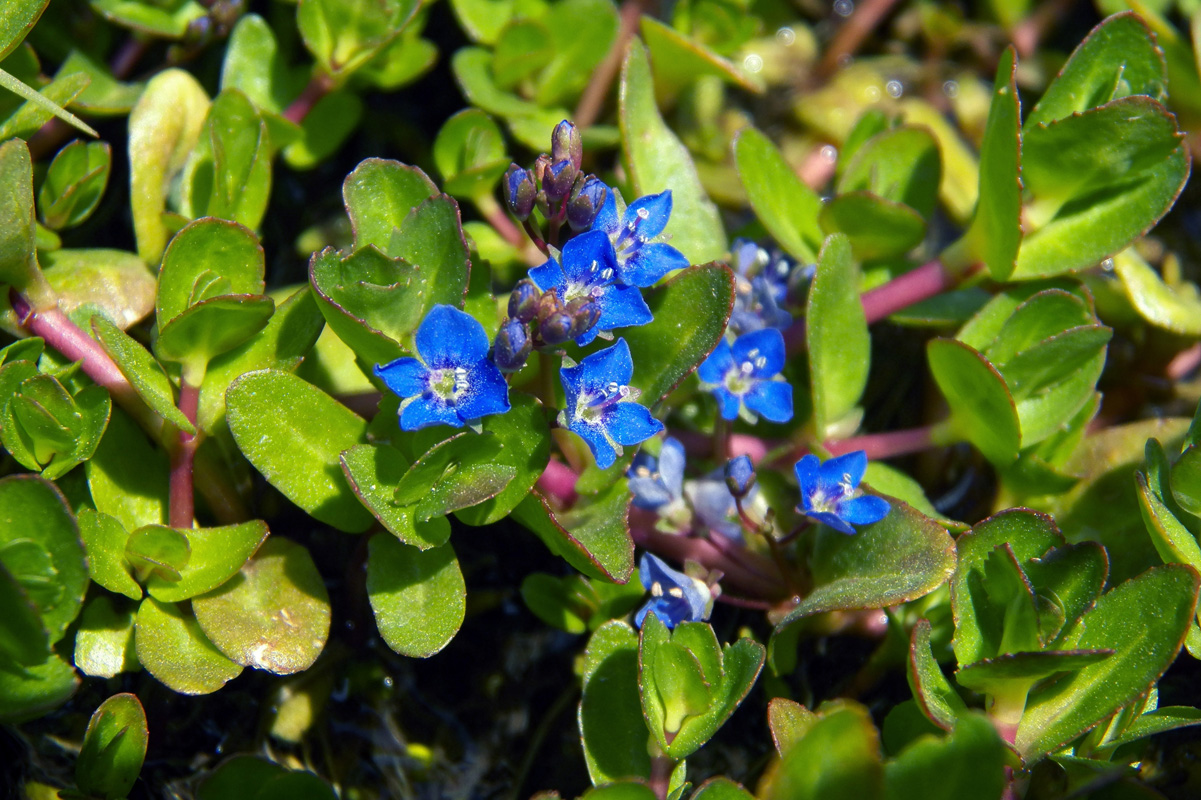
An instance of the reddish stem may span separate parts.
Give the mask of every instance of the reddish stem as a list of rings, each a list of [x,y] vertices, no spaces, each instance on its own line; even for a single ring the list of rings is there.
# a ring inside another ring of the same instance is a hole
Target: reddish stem
[[[299,125],[320,99],[330,92],[334,87],[332,79],[323,74],[315,74],[301,93],[282,113],[283,117]]]
[[[933,446],[932,435],[936,426],[924,426],[916,428],[862,435],[826,444],[826,448],[835,456],[859,450],[865,451],[869,460],[880,460],[920,452]]]
[[[131,74],[135,66],[148,49],[149,42],[135,35],[125,40],[113,56],[110,62],[110,70],[114,78],[118,80],[124,80]]]
[[[748,455],[755,464],[761,461],[768,451],[774,444],[759,438],[745,434],[733,433],[727,439],[727,454],[729,458],[735,458],[741,455]],[[682,443],[688,452],[700,456],[714,457],[714,437],[688,431],[673,431],[670,435]]]
[[[881,286],[864,293],[861,298],[866,318],[869,325],[909,306],[934,296],[952,287],[956,278],[936,259],[896,278]]]
[[[178,434],[178,445],[172,454],[169,487],[169,525],[174,528],[192,528],[194,516],[193,467],[198,440],[196,436],[181,430]],[[180,388],[179,409],[189,421],[195,424],[198,409],[199,387],[190,384],[181,377]]]
[[[567,465],[551,458],[537,482],[537,487],[543,494],[551,496],[564,506],[568,506],[575,502],[577,497],[575,486],[579,476]]]
[[[870,33],[883,19],[897,0],[861,0],[851,17],[839,29],[828,46],[818,68],[819,74],[829,76],[840,66],[843,60],[856,52]]]
[[[806,185],[815,190],[822,190],[834,175],[836,159],[832,154],[836,152],[828,145],[822,145],[817,147],[810,152],[797,170],[797,175]]]
[[[1192,346],[1176,354],[1169,363],[1165,371],[1166,377],[1173,381],[1178,381],[1184,378],[1201,364],[1201,343]]]
[[[619,70],[628,45],[636,33],[643,12],[647,4],[647,0],[625,0],[621,7],[618,33],[604,60],[593,74],[581,97],[574,114],[574,123],[582,130],[591,126],[597,119],[608,91]]]

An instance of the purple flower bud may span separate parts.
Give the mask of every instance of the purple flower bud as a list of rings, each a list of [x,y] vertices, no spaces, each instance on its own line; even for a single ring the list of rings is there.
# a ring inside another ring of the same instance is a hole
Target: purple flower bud
[[[756,478],[753,464],[747,455],[741,455],[726,462],[724,469],[725,482],[731,494],[738,498],[744,498],[755,484]]]
[[[508,303],[508,312],[509,316],[522,322],[530,322],[538,315],[538,304],[541,293],[532,280],[526,278],[518,282],[512,290]]]
[[[554,311],[544,319],[540,319],[539,328],[540,335],[544,342],[550,345],[557,345],[573,339],[577,334],[573,333],[574,319],[566,310]]]
[[[544,174],[542,186],[550,203],[558,203],[568,196],[578,172],[569,160],[553,162]]]
[[[506,203],[511,213],[519,220],[523,221],[528,218],[533,208],[536,191],[533,173],[513,163],[506,172],[502,184]]]
[[[537,157],[532,170],[536,180],[541,183],[544,179],[546,171],[552,162],[550,156],[546,154],[542,154]]]
[[[555,127],[552,135],[551,158],[553,162],[569,161],[577,171],[581,168],[582,160],[583,146],[581,134],[571,122],[564,120]]]
[[[583,231],[591,227],[598,211],[604,202],[609,190],[606,185],[594,176],[587,176],[579,190],[571,197],[567,211],[567,220],[573,231]]]
[[[502,372],[515,372],[523,367],[532,349],[532,342],[526,324],[516,319],[510,319],[502,323],[495,340],[493,356],[494,361]]]
[[[591,330],[599,321],[602,311],[600,307],[591,297],[579,297],[568,303],[566,310],[573,320],[571,338],[575,338]]]

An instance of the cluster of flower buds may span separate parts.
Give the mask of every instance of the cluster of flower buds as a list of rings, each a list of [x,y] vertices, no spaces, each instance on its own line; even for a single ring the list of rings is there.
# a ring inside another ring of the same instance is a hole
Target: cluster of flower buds
[[[590,296],[577,297],[565,303],[554,289],[542,293],[530,279],[522,279],[512,290],[508,304],[508,317],[502,324],[495,340],[494,359],[503,372],[515,372],[523,367],[531,351],[536,347],[556,347],[579,336],[596,325],[602,312],[599,306]]]
[[[550,226],[551,241],[556,241],[558,232],[564,221],[576,232],[588,230],[605,200],[608,187],[595,176],[582,172],[583,150],[582,137],[574,125],[564,119],[552,132],[551,153],[540,155],[530,170],[513,163],[506,173],[502,184],[506,205],[516,219],[528,224],[535,207]]]

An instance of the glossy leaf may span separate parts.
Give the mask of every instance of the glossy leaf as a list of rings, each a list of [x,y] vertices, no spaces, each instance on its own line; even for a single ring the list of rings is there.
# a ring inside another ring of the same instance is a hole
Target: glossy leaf
[[[264,290],[264,256],[262,248],[253,232],[233,222],[209,218],[191,223],[174,237],[164,255],[160,271],[156,309],[158,324],[165,327],[191,307],[206,300],[231,295],[261,295]]]
[[[204,7],[194,0],[170,0],[161,4],[152,5],[129,0],[92,0],[91,6],[104,17],[116,24],[145,34],[168,39],[179,39],[184,37],[191,23],[205,15]]]
[[[92,319],[92,330],[98,340],[143,401],[162,417],[177,427],[191,434],[195,434],[196,428],[176,406],[174,388],[165,370],[142,345],[106,318],[97,314]]]
[[[884,797],[884,770],[881,760],[878,734],[866,710],[859,706],[847,704],[828,711],[785,756],[762,797],[766,800],[877,800]]]
[[[330,397],[298,377],[275,370],[263,370],[245,374],[232,383],[227,393],[227,419],[232,434],[240,449],[269,482],[316,519],[348,532],[361,532],[370,526],[372,518],[361,505],[342,474],[339,458],[342,451],[363,442],[366,434],[366,422]]]
[[[94,677],[111,678],[124,672],[134,671],[139,668],[134,642],[135,607],[116,606],[108,595],[100,594],[88,601],[81,616],[79,628],[75,636],[74,661],[76,668],[85,674]]]
[[[42,716],[66,702],[78,687],[79,681],[73,668],[52,652],[46,660],[34,666],[18,667],[10,663],[0,662],[0,721],[7,723],[17,723]]]
[[[650,65],[643,45],[635,40],[628,50],[622,70],[619,99],[623,147],[636,193],[641,196],[672,189],[673,211],[665,232],[673,236],[673,245],[695,264],[722,258],[727,246],[724,231],[716,208],[706,195],[696,173],[696,168],[686,148],[664,122],[655,103]]]
[[[191,306],[160,329],[158,338],[155,342],[155,352],[164,359],[178,362],[183,365],[184,378],[196,382],[194,375],[202,375],[212,359],[244,343],[266,326],[274,311],[274,303],[270,298],[259,295],[224,295],[204,300]]]
[[[455,197],[470,199],[491,193],[497,182],[510,163],[500,129],[487,114],[476,109],[468,109],[451,116],[443,125],[434,141],[432,155],[436,166],[443,179],[443,186],[446,193]]]
[[[842,233],[847,236],[857,260],[883,259],[903,255],[921,243],[926,233],[926,224],[918,212],[905,205],[893,202],[864,191],[842,193],[823,205],[819,216],[820,227],[825,234]]]
[[[927,355],[933,377],[950,405],[956,432],[975,446],[992,462],[1002,464],[1014,461],[1021,443],[1021,435],[1017,410],[1002,377],[993,365],[968,345],[949,339],[934,339],[927,345]]]
[[[152,525],[140,528],[130,533],[125,542],[124,558],[134,567],[140,580],[145,581],[152,576],[158,576],[167,582],[174,583],[180,580],[182,571],[187,565],[191,556],[191,550],[188,538],[181,532],[164,526]]]
[[[289,674],[309,668],[321,652],[329,633],[331,611],[326,587],[308,551],[301,545],[277,537],[266,541],[235,576],[213,591],[193,598],[192,606],[200,627],[220,651],[239,664],[279,674]]]
[[[38,206],[43,220],[48,227],[57,230],[77,225],[85,220],[95,209],[106,187],[111,166],[111,147],[105,142],[84,142],[76,140],[60,150],[49,167],[38,194]]]
[[[49,305],[51,296],[39,269],[35,249],[35,226],[32,181],[32,162],[28,148],[23,141],[13,140],[0,145],[0,186],[4,187],[0,195],[0,280],[26,294],[36,303]]]
[[[915,699],[922,712],[931,722],[947,731],[951,730],[959,719],[968,713],[965,703],[946,678],[931,649],[931,626],[928,620],[922,619],[915,624],[911,634],[907,667],[907,677]]]
[[[426,200],[437,195],[437,188],[420,169],[393,161],[372,158],[362,161],[345,179],[342,190],[345,205],[355,232],[356,250],[372,243],[381,251],[386,251],[391,239],[393,230],[401,226],[412,211]]]
[[[901,126],[883,131],[860,145],[840,175],[837,187],[839,193],[866,191],[891,202],[904,204],[925,218],[929,218],[934,209],[941,172],[937,141],[925,128]]]
[[[437,443],[416,460],[401,479],[395,489],[394,498],[398,504],[412,507],[415,521],[422,522],[493,498],[508,485],[516,475],[516,469],[510,465],[498,462],[496,456],[502,448],[502,444],[490,436],[481,437],[464,431]]]
[[[866,320],[859,294],[859,274],[851,256],[851,244],[845,236],[833,235],[827,239],[822,249],[808,295],[805,330],[809,354],[810,386],[814,412],[814,425],[819,437],[824,438],[832,427],[856,407],[866,386],[870,364],[870,339]]]
[[[482,430],[495,438],[501,449],[494,459],[496,464],[513,468],[514,476],[500,492],[491,498],[454,512],[460,521],[473,526],[487,525],[501,520],[529,495],[550,458],[550,435],[542,404],[532,396],[512,391],[509,396],[511,407],[507,413],[488,416],[482,420]]]
[[[141,321],[154,310],[155,292],[155,278],[144,262],[133,253],[109,249],[60,249],[41,254],[44,276],[59,298],[59,307],[69,313],[80,309],[95,308],[124,330]]]
[[[136,695],[125,693],[111,696],[100,705],[90,718],[84,737],[83,745],[76,763],[75,775],[78,788],[85,793],[102,796],[108,800],[117,800],[128,794],[140,772],[147,748],[148,731],[145,713]]]
[[[1006,787],[1007,748],[990,721],[981,714],[969,714],[961,718],[946,739],[923,735],[885,765],[885,799],[890,800],[999,800]]]
[[[777,697],[768,702],[768,723],[777,752],[782,756],[805,735],[819,719],[819,715],[811,711],[801,704],[783,697]]]
[[[663,399],[705,359],[721,339],[733,305],[734,281],[731,271],[722,264],[706,264],[681,271],[663,286],[645,291],[645,298],[655,318],[649,324],[621,330],[622,336],[630,347],[634,370],[631,384],[642,391],[640,402],[650,406]]]
[[[94,456],[84,464],[90,493],[97,510],[116,518],[126,531],[150,524],[163,524],[166,520],[169,468],[168,460],[162,450],[151,446],[145,435],[124,412],[118,408],[113,410],[109,423]]]
[[[556,513],[537,488],[513,510],[512,517],[533,531],[553,553],[562,557],[577,570],[591,577],[623,583],[629,579],[634,567],[633,544],[628,528],[629,494],[624,481],[619,481],[586,500],[581,500],[569,511]]]
[[[623,621],[613,620],[600,627],[592,636],[584,655],[583,688],[577,718],[589,775],[595,785],[630,777],[650,777],[650,759],[647,749],[648,734],[639,699],[638,677],[638,635]]]
[[[825,236],[817,222],[822,208],[821,198],[798,178],[792,168],[768,138],[757,129],[748,127],[739,132],[734,141],[735,162],[744,188],[758,218],[781,246],[793,256],[805,262],[814,262]]]
[[[413,0],[387,0],[383,2],[369,2],[365,0],[301,0],[297,12],[297,25],[305,44],[325,73],[342,79],[363,65],[400,32],[416,10],[419,4]]]
[[[205,636],[195,618],[185,614],[175,603],[163,603],[150,597],[143,601],[137,614],[135,626],[135,644],[138,660],[148,672],[171,689],[182,694],[199,695],[213,693],[240,674],[243,668],[222,654]]]
[[[639,29],[656,69],[655,78],[656,94],[662,106],[667,106],[701,77],[715,77],[746,92],[760,94],[766,89],[762,77],[733,63],[698,41],[648,15],[643,15]]]
[[[0,17],[0,58],[7,56],[19,45],[38,20],[50,0],[11,0],[4,4],[4,12]]]
[[[37,609],[16,576],[0,560],[0,599],[6,612],[0,620],[0,662],[11,660],[16,665],[35,665],[45,661],[50,655],[48,636]]]
[[[363,504],[385,528],[405,544],[424,550],[445,544],[450,535],[450,523],[445,517],[435,517],[425,522],[415,520],[414,507],[398,504],[394,498],[395,489],[411,464],[397,450],[385,444],[354,445],[340,455],[342,469],[348,481]]]
[[[268,530],[265,522],[253,520],[239,524],[208,528],[200,528],[183,531],[189,546],[190,555],[184,566],[178,568],[180,575],[179,580],[172,580],[160,572],[152,573],[146,583],[146,589],[151,596],[164,603],[186,600],[221,586],[239,571],[250,557],[255,553],[267,538]]]
[[[370,539],[367,567],[367,592],[380,632],[388,646],[402,655],[423,658],[431,656],[447,645],[461,627],[465,613],[465,585],[454,551],[449,543],[424,551],[402,544],[389,534],[376,534]]]

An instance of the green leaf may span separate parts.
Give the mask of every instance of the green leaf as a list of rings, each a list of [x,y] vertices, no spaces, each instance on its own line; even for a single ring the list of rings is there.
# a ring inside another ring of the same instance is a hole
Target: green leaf
[[[851,245],[846,237],[836,234],[828,238],[821,251],[808,295],[805,329],[809,352],[810,382],[814,413],[814,426],[819,438],[826,438],[831,428],[856,407],[866,386],[870,364],[870,337],[859,293],[859,272],[851,258]]]
[[[43,478],[27,475],[18,475],[0,479],[0,549],[0,561],[11,570],[12,566],[5,555],[7,548],[15,542],[27,541],[37,546],[47,555],[38,572],[29,578],[43,577],[53,582],[57,590],[40,602],[32,597],[52,645],[62,638],[68,626],[79,613],[89,580],[84,550],[74,518],[65,499],[56,486]]]
[[[944,730],[950,731],[959,720],[968,714],[966,704],[947,679],[932,652],[931,639],[931,624],[927,619],[921,619],[914,626],[911,633],[907,668],[907,679],[920,711],[933,723]]]
[[[768,138],[755,128],[749,127],[738,132],[733,144],[736,167],[750,203],[756,215],[775,240],[790,254],[806,264],[815,260],[825,238],[817,221],[822,208],[821,198],[797,177],[795,172]]]
[[[7,139],[15,137],[26,138],[31,136],[55,116],[93,137],[98,137],[98,133],[76,116],[65,109],[83,90],[89,82],[89,77],[82,72],[70,73],[61,70],[55,78],[39,92],[21,82],[0,68],[0,85],[26,99],[25,103],[0,124],[0,139]]]
[[[1108,592],[1057,645],[1064,649],[1090,650],[1110,649],[1116,654],[1031,693],[1017,731],[1015,745],[1027,762],[1064,745],[1151,687],[1175,659],[1195,610],[1199,579],[1196,570],[1180,564],[1154,568]],[[1156,609],[1154,614],[1144,613],[1148,609]]]
[[[539,76],[532,100],[540,106],[546,109],[558,103],[572,103],[577,99],[616,42],[619,28],[618,10],[613,0],[560,0],[549,5],[542,20],[549,30],[554,55]]]
[[[1109,563],[1105,549],[1096,542],[1083,542],[1079,544],[1058,547],[1022,565],[1034,590],[1038,604],[1040,639],[1045,643],[1052,643],[1063,628],[1075,623],[1095,602],[1103,590],[1108,574]]]
[[[93,333],[141,398],[154,411],[177,427],[190,434],[195,434],[196,428],[176,406],[174,388],[166,372],[153,356],[138,342],[105,317],[97,314],[91,321]]]
[[[32,184],[32,162],[28,148],[23,141],[13,140],[0,145],[0,217],[0,281],[27,295],[32,302],[40,306],[52,305],[53,297],[38,266],[35,248],[35,226]]]
[[[500,492],[490,498],[455,512],[458,519],[468,525],[479,526],[495,523],[507,516],[528,496],[548,463],[550,454],[550,433],[541,402],[524,393],[510,392],[511,408],[507,413],[488,416],[482,420],[482,431],[492,436],[499,444],[501,449],[494,458],[495,464],[512,468],[515,475]]]
[[[413,0],[301,0],[297,9],[297,25],[304,43],[325,73],[343,81],[398,35],[417,10],[419,3]]]
[[[818,720],[819,716],[799,703],[782,697],[771,698],[768,704],[768,722],[774,744],[778,753],[782,756],[799,741]]]
[[[146,717],[140,701],[135,694],[121,693],[110,697],[99,706],[89,721],[76,765],[75,776],[78,789],[90,795],[99,795],[109,800],[117,800],[127,795],[138,777],[146,753],[148,734]]]
[[[414,462],[396,486],[394,498],[398,504],[412,507],[415,521],[424,522],[493,498],[511,482],[516,473],[515,467],[497,462],[496,456],[503,446],[492,437],[462,432],[435,444]]]
[[[720,777],[707,779],[692,797],[692,800],[754,800],[752,795],[741,786],[728,778]]]
[[[416,280],[416,268],[402,260],[389,258],[371,245],[345,257],[331,247],[313,254],[309,270],[312,289],[328,325],[364,364],[385,364],[407,353],[398,340],[409,337],[420,322],[421,296],[410,288]]]
[[[362,532],[374,521],[360,503],[342,474],[339,458],[342,451],[365,441],[367,425],[365,421],[321,391],[294,375],[276,370],[263,370],[245,374],[232,383],[227,393],[227,420],[232,434],[242,452],[273,486],[316,519],[346,532]]]
[[[220,587],[236,574],[265,541],[268,535],[267,525],[258,519],[237,524],[218,527],[182,530],[190,547],[190,556],[185,565],[179,568],[180,578],[172,581],[159,572],[151,574],[146,583],[147,592],[156,599],[165,603],[186,600]]]
[[[1122,745],[1165,732],[1201,724],[1201,710],[1192,707],[1170,706],[1156,709],[1143,714],[1134,719],[1129,726],[1118,736],[1105,742],[1100,749],[1102,753],[1111,752]]]
[[[79,628],[75,636],[74,659],[75,666],[86,675],[93,677],[111,678],[124,672],[134,671],[139,668],[134,642],[135,608],[122,604],[120,608],[114,607],[113,600],[107,594],[99,594],[88,601],[81,616]]]
[[[145,582],[152,576],[156,576],[168,582],[174,583],[180,580],[182,572],[190,560],[191,551],[188,539],[182,532],[163,526],[153,525],[140,528],[130,533],[125,542],[125,559],[135,568],[140,579]]]
[[[687,149],[663,121],[655,102],[650,66],[643,44],[633,40],[628,50],[623,67],[619,92],[620,118],[623,147],[636,194],[642,196],[670,189],[672,193],[673,211],[665,232],[673,237],[672,243],[694,264],[720,259],[726,254],[727,242],[717,209],[706,196]]]
[[[687,718],[700,715],[707,711],[711,702],[711,694],[697,659],[686,649],[673,643],[666,643],[655,650],[653,662],[643,665],[643,673],[649,676],[647,693],[654,692],[662,703],[661,729],[668,736],[676,734]]]
[[[104,435],[95,454],[85,465],[90,495],[97,510],[116,518],[125,530],[132,530],[148,524],[163,524],[166,520],[169,468],[168,459],[162,450],[152,446],[144,434],[119,407],[112,412]]]
[[[509,161],[500,127],[485,113],[477,109],[466,109],[450,117],[443,125],[434,141],[432,153],[434,162],[443,179],[444,192],[455,197],[469,199],[491,194],[498,180],[508,167]]]
[[[1000,798],[1006,786],[1007,748],[990,721],[982,714],[969,714],[960,719],[948,737],[922,736],[885,765],[885,800],[981,800],[985,798]]]
[[[577,718],[589,774],[594,784],[606,783],[628,777],[650,777],[650,759],[647,749],[648,732],[642,715],[637,678],[638,670],[638,635],[623,621],[613,620],[600,627],[592,636],[584,655],[582,694]]]
[[[981,693],[1000,694],[999,688],[1012,683],[1023,683],[1029,685],[1061,672],[1074,672],[1091,665],[1099,663],[1112,656],[1113,650],[1093,650],[1052,651],[1048,650],[1006,653],[961,667],[956,673],[956,681],[964,687]]]
[[[184,38],[191,23],[207,14],[204,7],[194,0],[165,0],[159,3],[149,4],[132,0],[90,0],[91,7],[113,23],[153,37],[178,40]]]
[[[921,127],[901,126],[883,131],[862,144],[856,151],[840,176],[837,186],[839,194],[864,190],[891,202],[904,204],[916,211],[924,218],[929,218],[935,207],[941,171],[937,141],[929,131]]]
[[[78,49],[72,49],[59,67],[61,74],[84,73],[89,77],[90,82],[72,103],[73,107],[93,115],[128,115],[142,93],[144,85],[140,83],[124,83],[117,80],[107,66]]]
[[[46,660],[50,654],[47,632],[40,618],[38,611],[19,580],[6,567],[4,562],[0,561],[0,599],[6,612],[0,620],[0,663],[9,660],[21,665],[36,665]]]
[[[955,259],[966,257],[983,262],[995,280],[1006,280],[1014,270],[1022,237],[1021,215],[1022,193],[1020,166],[1022,155],[1020,100],[1016,84],[1016,55],[1013,46],[1005,50],[998,65],[980,156],[978,203],[967,232],[944,257]]]
[[[891,511],[882,521],[860,528],[856,535],[848,536],[826,528],[819,528],[816,534],[811,569],[815,588],[776,627],[777,634],[803,617],[832,610],[882,608],[924,596],[948,580],[954,568],[954,546],[945,529],[899,500],[890,499]]]
[[[221,88],[240,90],[263,111],[280,114],[300,90],[297,79],[302,76],[290,72],[280,55],[276,37],[269,24],[260,15],[249,13],[240,17],[229,36],[222,65]]]
[[[42,716],[66,702],[76,690],[79,681],[73,668],[52,652],[45,661],[35,666],[21,667],[10,663],[0,662],[0,722],[17,723]]]
[[[108,249],[61,249],[40,254],[46,279],[59,297],[59,307],[69,313],[82,308],[97,309],[124,330],[142,320],[154,310],[156,284],[155,277],[144,262],[133,253]]]
[[[193,598],[192,607],[201,628],[218,649],[237,663],[278,674],[289,674],[306,669],[317,659],[328,637],[331,614],[328,594],[323,580],[307,550],[301,545],[276,537],[265,542],[235,576],[213,591]]]
[[[95,209],[106,187],[111,166],[111,147],[105,142],[84,142],[76,140],[60,150],[51,163],[38,194],[38,205],[43,220],[48,227],[57,230],[77,225],[87,219]]]
[[[544,21],[527,18],[518,18],[505,25],[496,38],[491,68],[492,74],[497,86],[507,91],[515,89],[521,82],[534,76],[546,66],[554,56],[555,50],[550,31]]]
[[[406,215],[399,228],[392,231],[386,249],[388,256],[401,259],[415,266],[417,285],[409,290],[419,294],[417,308],[421,319],[435,304],[448,304],[461,307],[468,288],[471,267],[457,203],[447,195],[438,195],[424,201]]]
[[[310,170],[332,155],[357,128],[363,114],[364,104],[357,93],[345,90],[334,90],[326,94],[316,102],[300,124],[300,138],[287,144],[283,151],[285,162],[295,170]]]
[[[185,614],[176,604],[160,602],[149,596],[142,603],[137,614],[135,626],[135,645],[138,659],[148,672],[171,689],[182,694],[195,695],[209,694],[216,691],[241,673],[243,667],[225,656],[207,639],[194,617]]]
[[[191,152],[197,145],[209,107],[209,98],[194,77],[181,69],[167,69],[151,79],[129,116],[129,155],[131,175],[130,193],[138,254],[146,263],[157,264],[167,243],[168,231],[162,217],[172,181],[184,166]]]
[[[1027,117],[1025,129],[1052,122],[1126,96],[1145,95],[1157,100],[1165,100],[1167,88],[1166,63],[1150,29],[1137,15],[1128,12],[1109,17],[1096,26],[1074,51],[1066,64]]]
[[[1192,445],[1185,448],[1171,470],[1170,486],[1172,496],[1182,509],[1195,516],[1201,516],[1201,447]]]
[[[456,52],[451,61],[452,70],[465,98],[471,104],[490,114],[501,117],[508,123],[515,138],[526,146],[534,150],[545,148],[549,133],[558,122],[570,116],[570,112],[561,108],[543,108],[514,94],[505,91],[496,85],[492,75],[492,55],[489,51],[476,47],[463,47]]]
[[[260,295],[225,295],[209,298],[190,306],[182,313],[160,328],[158,338],[154,344],[156,353],[163,359],[183,364],[183,378],[192,382],[201,382],[208,363],[214,358],[244,343],[264,328],[274,312],[274,303],[270,298]]]
[[[512,511],[512,517],[535,533],[551,551],[588,576],[620,583],[627,582],[634,569],[633,545],[628,526],[630,495],[624,479],[588,498],[583,498],[570,510],[556,513],[537,488]]]
[[[744,91],[755,94],[762,94],[766,87],[762,77],[739,67],[700,42],[648,15],[644,15],[640,22],[640,32],[649,52],[652,63],[656,66],[655,81],[656,95],[662,107],[667,107],[685,90],[702,77],[715,77]]]
[[[0,60],[9,55],[23,40],[36,23],[50,0],[5,0],[0,9]]]
[[[1016,407],[1002,376],[991,363],[973,348],[961,342],[949,339],[934,339],[926,346],[931,373],[951,408],[951,420],[957,434],[968,440],[992,462],[1002,464],[1013,462],[1021,445],[1021,431]]]
[[[1195,569],[1201,568],[1201,548],[1196,537],[1179,519],[1164,501],[1164,498],[1149,486],[1147,476],[1141,471],[1135,474],[1140,511],[1152,542],[1161,559],[1166,563],[1177,563],[1190,565]]]
[[[708,355],[722,338],[733,304],[735,289],[733,275],[723,264],[713,263],[682,270],[665,285],[645,291],[645,298],[655,318],[647,325],[624,329],[621,334],[630,348],[634,369],[631,384],[642,392],[640,402],[651,406],[668,396]]]
[[[422,658],[431,656],[446,646],[461,626],[465,613],[465,584],[454,551],[449,543],[424,551],[402,544],[389,534],[376,534],[370,539],[367,568],[367,591],[380,633],[390,648],[403,655]]]
[[[239,376],[251,371],[268,368],[286,371],[294,370],[311,350],[323,330],[324,319],[309,286],[303,286],[277,306],[266,326],[244,344],[217,357],[209,364],[200,392],[196,423],[207,432],[212,433],[224,424],[225,417],[225,394],[230,384]]]
[[[866,710],[857,705],[846,704],[828,711],[784,757],[767,790],[761,795],[766,800],[878,800],[884,797],[884,770],[881,760],[878,734]]]
[[[159,278],[156,312],[159,327],[165,326],[179,317],[189,308],[206,300],[232,295],[262,295],[264,288],[264,256],[262,248],[253,232],[237,223],[207,217],[189,224],[173,238],[163,257]]]
[[[383,526],[405,544],[424,550],[445,544],[450,534],[449,521],[444,517],[436,517],[424,523],[415,522],[413,507],[399,504],[394,499],[395,488],[411,465],[397,449],[384,444],[365,444],[352,447],[343,452],[340,458],[343,472],[351,486],[362,502]]]
[[[906,205],[887,200],[865,191],[855,191],[841,194],[824,204],[819,215],[820,228],[827,234],[843,233],[849,238],[852,249],[858,260],[884,259],[903,255],[919,245],[926,236],[926,224],[919,213]]]
[[[234,221],[251,228],[258,228],[266,210],[271,184],[271,159],[273,152],[266,121],[248,97],[239,90],[230,88],[222,91],[212,103],[205,124],[205,133],[186,166],[182,180],[184,188],[180,205],[181,213],[189,217],[212,216]]]
[[[491,45],[497,43],[497,38],[512,16],[515,3],[511,0],[452,0],[451,5],[458,23],[472,41]]]
[[[1156,327],[1187,336],[1201,336],[1201,299],[1191,292],[1186,284],[1169,286],[1151,266],[1131,247],[1114,256],[1115,272],[1120,280],[1124,295],[1142,319]]]

